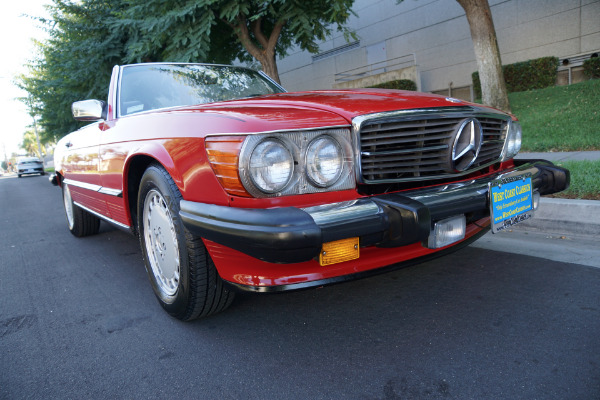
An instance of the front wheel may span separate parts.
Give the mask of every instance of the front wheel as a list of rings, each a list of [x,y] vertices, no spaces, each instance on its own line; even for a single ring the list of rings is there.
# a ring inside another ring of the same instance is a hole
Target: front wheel
[[[200,237],[193,235],[184,227],[179,215],[179,203],[182,197],[172,178],[162,166],[154,164],[145,171],[141,181],[138,199],[138,232],[147,272],[155,294],[161,305],[170,315],[181,320],[187,321],[206,316],[222,311],[230,305],[234,297],[234,293],[228,289],[221,279]]]

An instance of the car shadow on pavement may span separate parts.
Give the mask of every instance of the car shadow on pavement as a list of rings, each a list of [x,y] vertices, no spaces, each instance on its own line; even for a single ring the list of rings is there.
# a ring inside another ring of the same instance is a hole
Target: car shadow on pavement
[[[227,335],[227,347],[244,350],[247,359],[261,359],[264,364],[288,368],[283,360],[288,360],[314,379],[325,370],[332,376],[340,372],[347,375],[349,382],[361,381],[363,385],[353,388],[365,396],[386,397],[390,392],[402,398],[428,398],[427,393],[453,393],[456,398],[489,398],[508,393],[521,383],[524,389],[515,398],[534,398],[546,387],[570,386],[569,378],[579,383],[599,377],[593,365],[600,363],[600,337],[591,333],[600,331],[600,292],[600,270],[514,254],[466,248],[447,257],[371,278],[323,288],[276,295],[241,294],[227,312],[193,323],[199,341],[217,340],[222,333]],[[480,381],[475,389],[469,386],[473,375]]]

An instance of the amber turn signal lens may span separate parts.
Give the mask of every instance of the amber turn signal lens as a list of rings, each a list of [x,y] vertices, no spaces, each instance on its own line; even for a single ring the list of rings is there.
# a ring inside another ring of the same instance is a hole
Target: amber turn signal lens
[[[209,137],[205,139],[205,146],[208,158],[212,168],[221,185],[229,194],[238,196],[251,197],[242,184],[239,175],[239,170],[238,165],[241,148],[246,136],[216,136],[214,137]]]
[[[320,265],[322,266],[334,264],[359,258],[359,237],[355,237],[326,243],[323,244],[319,258]]]

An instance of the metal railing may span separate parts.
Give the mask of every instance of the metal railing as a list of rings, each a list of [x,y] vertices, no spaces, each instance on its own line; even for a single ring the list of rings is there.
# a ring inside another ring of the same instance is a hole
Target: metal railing
[[[351,81],[369,76],[371,76],[386,72],[397,70],[417,65],[416,56],[413,52],[410,54],[379,62],[352,69],[335,74],[335,82],[337,83]]]

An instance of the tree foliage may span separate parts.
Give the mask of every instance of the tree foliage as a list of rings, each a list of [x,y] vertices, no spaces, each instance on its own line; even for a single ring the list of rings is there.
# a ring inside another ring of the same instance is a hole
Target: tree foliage
[[[417,87],[416,83],[412,80],[408,79],[401,79],[399,80],[395,80],[389,81],[371,86],[368,87],[372,88],[391,89],[400,90],[417,91]]]
[[[596,53],[596,57],[593,57],[584,61],[583,66],[584,70],[584,74],[589,78],[592,79],[596,79],[600,78],[600,58],[599,58]]]
[[[51,0],[49,20],[39,19],[49,32],[50,39],[38,44],[39,58],[32,63],[29,73],[19,78],[18,85],[29,93],[30,97],[23,100],[40,119],[43,142],[58,138],[82,125],[72,119],[70,108],[72,102],[88,98],[106,99],[113,64],[159,61],[230,63],[237,59],[242,62],[258,61],[270,76],[279,81],[275,59],[293,46],[312,52],[318,52],[317,42],[325,39],[334,27],[348,36],[353,34],[343,25],[351,14],[352,0],[80,0]]]
[[[331,33],[332,25],[347,35],[353,35],[344,25],[350,15],[354,0],[207,0],[186,1],[164,0],[124,0],[126,6],[113,22],[114,29],[128,37],[126,61],[131,62],[168,60],[173,61],[199,61],[227,63],[237,58],[242,61],[258,60],[264,71],[279,82],[275,56],[283,56],[290,47],[295,46],[313,53],[318,51],[317,41],[323,40]]]
[[[39,58],[31,63],[29,74],[22,76],[18,79],[18,85],[29,93],[29,97],[23,100],[33,114],[38,115],[42,142],[46,142],[78,128],[80,124],[73,119],[71,112],[71,102],[88,98],[106,99],[112,66],[119,63],[123,59],[125,38],[115,33],[106,23],[120,8],[120,2],[108,0],[84,0],[73,3],[61,0],[55,0],[49,8],[51,19],[39,19],[49,32],[49,40],[38,44]]]
[[[44,145],[41,146],[41,150],[43,154],[40,154],[40,149],[38,148],[37,141],[34,130],[29,130],[24,133],[22,142],[20,146],[29,154],[41,158],[48,153]]]

